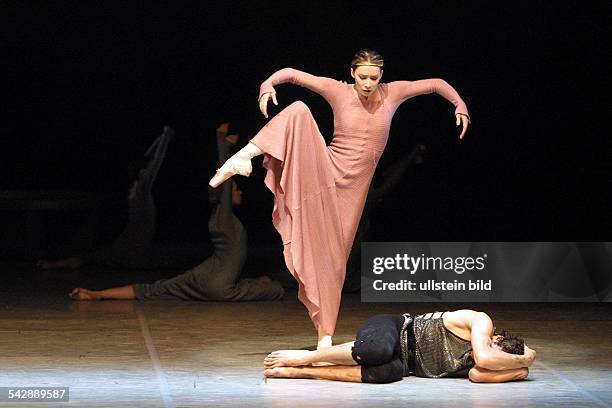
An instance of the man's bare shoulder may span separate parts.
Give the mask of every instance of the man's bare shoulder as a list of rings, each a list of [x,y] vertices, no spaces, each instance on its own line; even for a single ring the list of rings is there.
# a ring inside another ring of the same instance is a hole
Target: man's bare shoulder
[[[447,327],[452,330],[455,328],[462,331],[471,331],[473,322],[475,318],[480,317],[488,318],[488,314],[487,316],[486,313],[474,310],[466,309],[459,309],[461,310],[451,311],[444,314],[444,322]]]
[[[445,317],[448,316],[452,318],[453,320],[457,319],[457,321],[469,321],[471,322],[474,318],[475,317],[481,314],[486,314],[486,313],[474,310],[468,309],[459,309],[461,310],[450,311],[446,313],[445,312]]]
[[[444,313],[443,318],[445,327],[456,335],[466,340],[471,341],[471,334],[472,322],[474,318],[479,312],[467,309],[463,309],[461,310],[451,311]]]

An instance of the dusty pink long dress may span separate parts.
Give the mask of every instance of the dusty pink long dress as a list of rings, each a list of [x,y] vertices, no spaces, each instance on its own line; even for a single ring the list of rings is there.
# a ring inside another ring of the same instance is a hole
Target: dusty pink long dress
[[[267,168],[265,183],[275,197],[272,220],[282,239],[287,267],[299,283],[298,298],[306,307],[317,330],[322,329],[324,335],[333,335],[338,314],[347,261],[373,174],[387,142],[391,120],[398,106],[410,97],[436,92],[454,104],[456,113],[468,114],[466,106],[456,91],[442,79],[393,82],[379,85],[380,101],[364,102],[360,101],[351,84],[323,77],[317,77],[294,69],[286,68],[276,72],[261,85],[260,95],[274,90],[273,86],[289,82],[305,87],[323,96],[332,107],[334,119],[334,131],[332,143],[327,146],[306,104],[296,101],[272,118],[251,141],[265,152],[263,165]]]

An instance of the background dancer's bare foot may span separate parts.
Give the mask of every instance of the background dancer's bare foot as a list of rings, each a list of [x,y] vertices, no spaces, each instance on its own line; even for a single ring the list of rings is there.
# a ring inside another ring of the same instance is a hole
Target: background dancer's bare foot
[[[98,294],[97,291],[94,291],[82,288],[74,288],[69,295],[71,299],[76,300],[85,300],[89,301],[94,300],[100,300],[102,299],[101,295]]]
[[[264,368],[286,367],[293,366],[291,367],[307,365],[311,363],[308,357],[313,353],[307,350],[279,350],[269,354],[264,360]]]

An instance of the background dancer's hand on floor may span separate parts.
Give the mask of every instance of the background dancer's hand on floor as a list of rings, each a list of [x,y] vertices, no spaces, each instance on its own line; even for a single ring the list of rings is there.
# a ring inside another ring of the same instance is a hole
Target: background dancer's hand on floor
[[[100,300],[102,299],[100,295],[95,291],[90,290],[82,288],[74,288],[69,295],[71,299],[76,300]]]

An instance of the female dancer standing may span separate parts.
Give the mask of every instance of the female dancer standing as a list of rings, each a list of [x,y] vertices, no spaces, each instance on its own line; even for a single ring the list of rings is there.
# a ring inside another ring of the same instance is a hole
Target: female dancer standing
[[[308,107],[302,102],[294,102],[269,121],[247,145],[224,163],[211,180],[210,185],[214,187],[236,174],[248,176],[251,171],[251,158],[265,153],[263,164],[267,171],[265,183],[275,197],[272,219],[283,240],[285,261],[289,270],[299,283],[298,299],[305,305],[318,333],[318,348],[331,346],[338,314],[347,261],[373,174],[387,142],[392,117],[401,103],[414,96],[435,92],[455,105],[456,124],[464,126],[459,138],[464,137],[469,121],[467,107],[453,87],[441,79],[380,83],[383,72],[384,61],[379,53],[365,48],[354,55],[351,65],[350,73],[355,82],[351,84],[287,68],[277,71],[261,85],[259,97],[260,110],[267,119],[267,105],[270,98],[277,105],[275,86],[288,82],[305,87],[321,95],[332,107],[334,119],[334,132],[331,144],[327,146]]]

